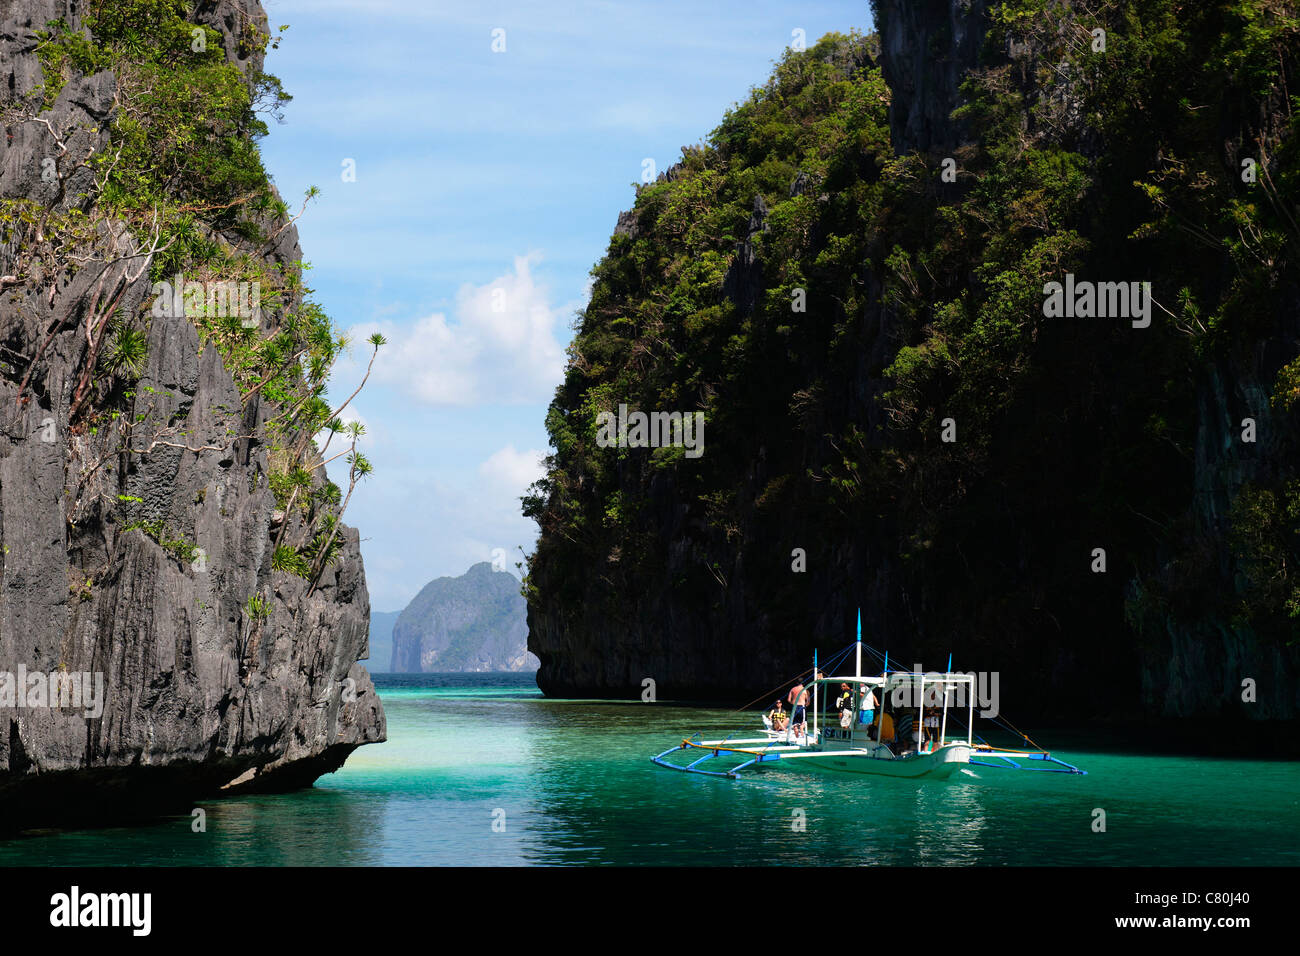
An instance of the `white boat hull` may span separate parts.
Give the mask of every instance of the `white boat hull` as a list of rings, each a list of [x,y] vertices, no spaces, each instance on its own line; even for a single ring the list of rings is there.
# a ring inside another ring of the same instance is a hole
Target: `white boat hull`
[[[914,778],[923,777],[938,779],[947,778],[959,769],[969,765],[972,748],[964,743],[947,745],[932,752],[893,757],[884,747],[871,752],[865,750],[853,754],[837,751],[821,756],[815,756],[819,748],[811,747],[800,751],[798,759],[781,761],[783,767],[797,767],[822,771]]]

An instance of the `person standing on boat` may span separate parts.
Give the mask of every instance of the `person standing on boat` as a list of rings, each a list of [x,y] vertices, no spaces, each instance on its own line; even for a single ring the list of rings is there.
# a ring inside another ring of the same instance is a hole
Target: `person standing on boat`
[[[862,696],[859,705],[860,710],[859,723],[863,725],[869,725],[873,722],[876,704],[876,699],[874,693],[868,686],[864,686]]]
[[[808,694],[801,681],[795,685],[788,694],[792,709],[790,724],[793,733],[797,736],[806,735],[806,706],[808,699]]]
[[[940,713],[944,706],[944,698],[937,686],[932,685],[926,689],[924,700],[924,715],[923,719],[924,729],[921,750],[932,752],[934,748],[942,743],[938,740],[940,728]]]
[[[840,727],[847,731],[852,725],[854,711],[852,690],[848,682],[841,682],[840,695],[836,698],[835,705],[840,717]]]
[[[807,734],[807,708],[810,702],[810,696],[806,687],[801,690],[796,709],[795,716],[792,721],[797,727],[796,732],[797,736],[806,738]]]
[[[927,743],[927,750],[932,752],[938,741],[940,722],[939,714],[934,711],[927,711],[924,716],[925,736]]]

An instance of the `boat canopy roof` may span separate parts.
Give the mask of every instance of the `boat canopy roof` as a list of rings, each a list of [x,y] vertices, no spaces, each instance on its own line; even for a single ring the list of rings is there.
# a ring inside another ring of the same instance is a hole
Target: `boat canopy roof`
[[[810,682],[807,686],[818,684],[826,685],[847,683],[851,685],[857,684],[875,687],[884,687],[889,690],[899,687],[918,687],[923,683],[928,686],[938,685],[955,686],[965,685],[973,687],[975,682],[974,675],[958,672],[892,672],[885,676],[837,676],[821,678]]]

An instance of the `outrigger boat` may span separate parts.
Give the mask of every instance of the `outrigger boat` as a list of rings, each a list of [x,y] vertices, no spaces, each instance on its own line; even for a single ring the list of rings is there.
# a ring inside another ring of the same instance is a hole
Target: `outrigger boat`
[[[775,730],[765,715],[763,737],[730,736],[719,740],[699,740],[698,733],[650,759],[657,765],[679,771],[736,779],[742,771],[776,764],[825,771],[896,777],[944,779],[969,766],[1079,774],[1087,773],[1041,749],[1017,750],[995,748],[974,734],[975,676],[950,670],[940,673],[889,670],[887,652],[880,676],[862,675],[861,617],[859,612],[857,641],[833,657],[824,667],[829,671],[856,648],[855,675],[822,677],[814,654],[813,680],[804,687],[811,699],[811,728]],[[916,740],[890,745],[887,715],[898,711],[887,704],[902,700],[915,701],[915,716]],[[929,734],[924,730],[926,709],[941,711],[937,733]],[[958,724],[961,710],[966,710],[965,734],[948,735],[950,710]],[[832,708],[832,689],[848,685],[848,706]],[[733,761],[726,769],[705,769],[704,763]],[[693,759],[685,764],[667,759],[685,752]],[[883,724],[886,742],[878,740]],[[872,718],[864,721],[864,714],[874,710]],[[873,697],[880,709],[871,708]]]

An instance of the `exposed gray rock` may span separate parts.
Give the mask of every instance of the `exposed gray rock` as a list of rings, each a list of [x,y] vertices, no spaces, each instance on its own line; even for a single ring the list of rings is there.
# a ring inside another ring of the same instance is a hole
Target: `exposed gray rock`
[[[969,69],[975,65],[988,28],[986,0],[873,0],[874,22],[881,40],[881,67],[891,91],[891,133],[896,153],[954,148],[961,140],[962,130],[951,118],[952,111],[962,103],[959,88]]]
[[[369,602],[357,531],[343,528],[341,556],[309,595],[307,581],[270,569],[272,496],[262,425],[278,411],[255,396],[244,406],[216,348],[204,346],[187,318],[153,318],[148,329],[148,361],[129,412],[142,453],[120,455],[112,427],[72,427],[68,418],[87,348],[77,326],[110,265],[53,261],[32,264],[28,281],[4,285],[0,310],[0,672],[102,673],[105,699],[96,717],[74,708],[0,707],[0,816],[8,826],[60,823],[180,808],[239,779],[238,789],[278,789],[303,785],[339,767],[357,745],[385,740],[385,718],[369,676],[356,662],[366,654]],[[59,16],[76,28],[80,4],[70,0],[6,0],[0,3],[0,199],[26,198],[56,210],[82,205],[87,182],[70,175],[53,184],[42,180],[42,159],[54,156],[61,172],[108,142],[116,80],[110,72],[70,79],[51,108],[31,118],[43,81],[33,32]],[[201,2],[197,17],[224,33],[232,62],[260,69],[260,56],[238,51],[243,29],[266,21],[257,0]],[[132,523],[159,522],[203,551],[197,561],[183,560]],[[301,257],[295,228],[289,225],[266,254],[269,263],[295,264]],[[128,285],[119,304],[138,311],[152,294],[147,273]],[[255,594],[270,603],[269,617],[251,620],[246,603]],[[15,247],[0,246],[0,276],[13,272]],[[136,250],[140,242],[122,230],[119,248]],[[279,317],[263,310],[263,330],[273,329]]]
[[[638,217],[635,210],[626,210],[620,212],[614,232],[615,236],[626,236],[634,240],[636,239],[639,233]]]
[[[768,208],[761,195],[756,195],[745,239],[736,245],[733,259],[724,277],[722,292],[724,296],[730,299],[746,314],[753,313],[762,284],[762,266],[756,247],[756,239],[767,227]]]
[[[1194,494],[1190,515],[1193,537],[1203,542],[1229,539],[1231,503],[1247,483],[1274,481],[1278,464],[1287,460],[1293,439],[1284,417],[1277,414],[1270,403],[1271,384],[1300,340],[1300,292],[1292,288],[1281,291],[1272,332],[1242,354],[1217,361],[1200,371],[1197,390],[1197,428],[1194,455]],[[1255,700],[1245,710],[1257,720],[1294,720],[1300,716],[1300,648],[1265,639],[1243,621],[1207,621],[1173,607],[1166,614],[1149,610],[1133,622],[1143,640],[1141,678],[1143,703],[1149,712],[1174,719],[1225,711],[1224,702],[1242,700],[1242,678],[1253,678]],[[1206,553],[1224,594],[1233,592],[1234,570],[1228,552]],[[1248,416],[1256,421],[1257,439],[1252,445],[1240,441],[1241,421]],[[1136,576],[1130,583],[1130,594],[1140,594],[1146,585]],[[1177,573],[1171,567],[1157,568],[1156,579]]]

